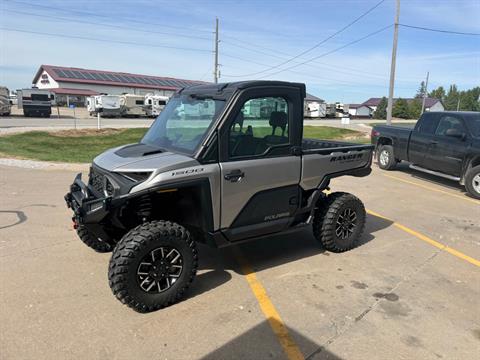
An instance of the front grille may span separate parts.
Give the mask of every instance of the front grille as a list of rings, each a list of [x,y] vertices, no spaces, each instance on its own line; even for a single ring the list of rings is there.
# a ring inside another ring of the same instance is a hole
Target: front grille
[[[89,181],[89,185],[96,191],[102,194],[103,194],[104,188],[104,180],[105,176],[97,171],[94,167],[90,167]]]

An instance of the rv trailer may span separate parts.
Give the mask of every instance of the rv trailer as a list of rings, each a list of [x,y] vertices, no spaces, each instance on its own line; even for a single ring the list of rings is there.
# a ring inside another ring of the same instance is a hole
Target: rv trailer
[[[120,96],[121,111],[121,115],[125,117],[136,117],[145,116],[145,112],[144,107],[145,97],[142,95],[129,94],[125,94]]]
[[[147,117],[157,117],[163,109],[168,101],[170,97],[159,95],[152,94],[149,94],[145,95],[145,110]]]
[[[117,117],[121,116],[121,97],[118,95],[100,95],[95,97],[95,105],[97,108],[97,112],[99,112],[102,117]]]
[[[24,116],[29,117],[37,116],[42,117],[50,117],[51,113],[51,109],[52,101],[54,101],[54,96],[49,90],[34,88],[24,89],[17,90],[17,105],[19,109],[23,109]]]
[[[101,105],[100,96],[98,95],[96,96],[91,96],[87,97],[86,101],[87,109],[88,113],[89,111],[90,116],[95,116],[98,114],[100,107],[101,109],[100,103]]]
[[[0,115],[6,115],[6,116],[10,115],[11,109],[11,107],[8,88],[1,86],[0,87]]]
[[[307,101],[305,102],[304,111],[304,117],[309,118],[325,118],[327,113],[327,105],[328,104],[315,101]]]

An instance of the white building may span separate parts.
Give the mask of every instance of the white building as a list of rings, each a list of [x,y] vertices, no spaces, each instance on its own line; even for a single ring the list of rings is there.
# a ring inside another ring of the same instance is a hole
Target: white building
[[[348,112],[351,118],[352,117],[363,118],[367,118],[371,117],[372,113],[372,109],[368,106],[361,104],[349,104],[348,107]]]
[[[41,65],[32,82],[33,85],[41,89],[48,89],[56,94],[56,103],[61,105],[74,103],[79,106],[84,106],[86,97],[93,95],[102,94],[120,95],[125,93],[143,95],[150,93],[155,95],[172,96],[174,92],[181,88],[203,83],[204,82],[163,77],[133,74],[120,72],[103,71],[48,65]]]
[[[441,101],[441,100],[433,98],[429,97],[425,98],[425,111],[443,111],[446,109]],[[372,114],[373,114],[380,103],[382,99],[383,98],[371,98],[361,104],[367,106],[371,108]],[[409,103],[415,100],[422,102],[422,98],[418,99],[406,98],[405,100]],[[394,104],[398,99],[393,99]]]

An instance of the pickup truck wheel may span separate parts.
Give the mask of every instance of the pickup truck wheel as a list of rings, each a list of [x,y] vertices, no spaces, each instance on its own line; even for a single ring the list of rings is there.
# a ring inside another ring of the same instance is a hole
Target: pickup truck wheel
[[[340,192],[336,192],[319,201],[315,214],[313,224],[313,233],[317,240],[328,250],[334,252],[343,252],[352,249],[355,245],[356,241],[360,238],[363,232],[366,218],[364,205],[358,198],[351,194]]]
[[[101,253],[105,253],[110,252],[113,250],[113,246],[109,243],[103,241],[97,238],[91,233],[83,226],[79,226],[77,229],[77,233],[82,242],[97,252]]]
[[[472,168],[468,171],[465,177],[465,186],[468,193],[473,197],[477,199],[480,199],[480,165]]]
[[[397,162],[394,156],[393,146],[389,145],[383,145],[379,147],[378,152],[378,163],[380,168],[385,170],[389,170],[393,169],[396,165]]]
[[[187,229],[177,224],[165,221],[153,221],[141,225],[128,232],[119,242],[113,251],[109,266],[108,278],[111,289],[116,298],[126,305],[139,312],[150,312],[170,305],[179,301],[195,277],[198,264],[196,245]]]

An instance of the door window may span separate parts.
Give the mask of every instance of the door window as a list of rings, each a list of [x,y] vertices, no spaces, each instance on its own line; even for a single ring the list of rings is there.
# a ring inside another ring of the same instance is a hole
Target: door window
[[[246,101],[230,126],[229,131],[229,155],[231,159],[252,156],[259,156],[266,153],[273,147],[285,145],[289,143],[289,121],[288,102],[284,98],[278,97],[264,97],[250,99]]]
[[[465,130],[461,120],[455,117],[449,116],[443,116],[440,120],[439,124],[435,133],[438,136],[444,136],[446,135],[448,130],[455,130],[459,133],[465,133]]]

